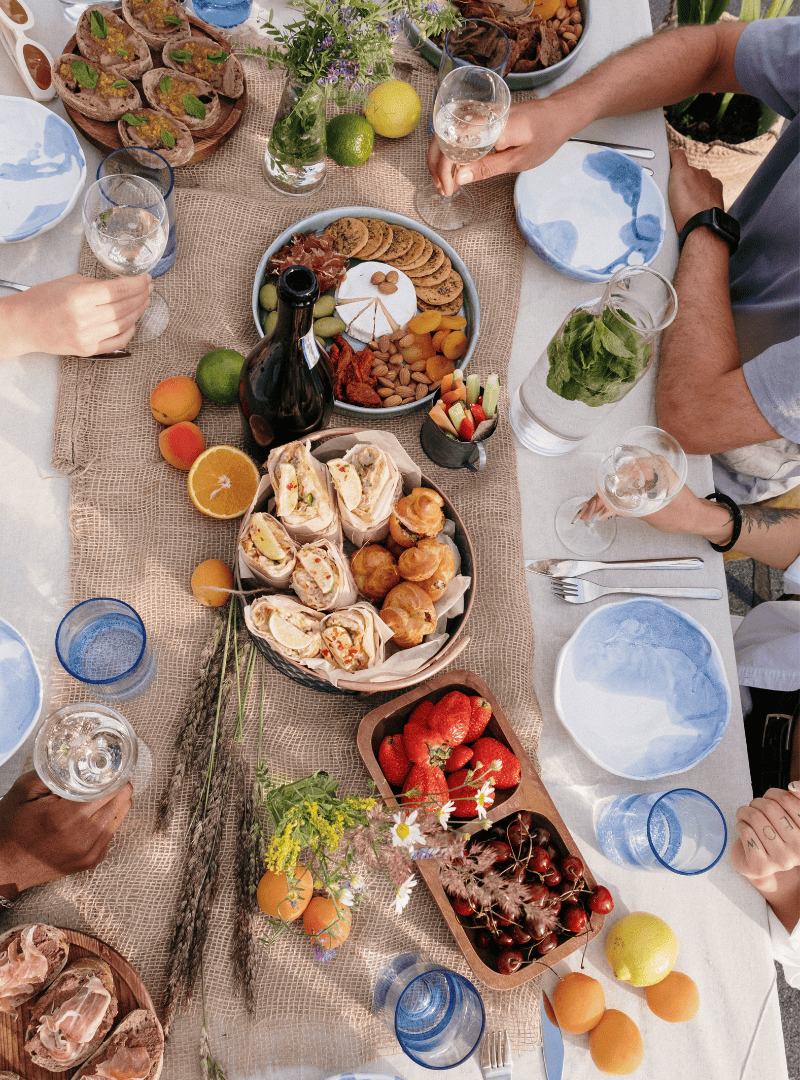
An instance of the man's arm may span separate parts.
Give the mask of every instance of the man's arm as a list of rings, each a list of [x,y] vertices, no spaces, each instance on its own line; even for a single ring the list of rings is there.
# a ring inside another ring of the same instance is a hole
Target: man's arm
[[[675,29],[641,41],[605,61],[579,79],[542,99],[511,105],[508,122],[495,147],[497,152],[469,165],[459,167],[452,178],[452,163],[443,158],[434,139],[429,147],[428,166],[435,181],[450,194],[454,186],[502,173],[518,172],[535,167],[550,157],[566,140],[597,119],[634,113],[678,102],[697,92],[743,92],[735,73],[734,58],[737,42],[747,24],[737,22]]]

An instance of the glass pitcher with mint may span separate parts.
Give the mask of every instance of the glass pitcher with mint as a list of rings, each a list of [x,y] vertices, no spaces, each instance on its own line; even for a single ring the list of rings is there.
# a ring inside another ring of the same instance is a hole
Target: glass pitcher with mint
[[[564,454],[576,448],[642,378],[652,362],[656,336],[673,321],[677,312],[677,297],[669,280],[647,266],[624,266],[613,275],[600,298],[584,302],[568,313],[558,330],[513,397],[509,420],[520,442],[535,452],[550,456]]]

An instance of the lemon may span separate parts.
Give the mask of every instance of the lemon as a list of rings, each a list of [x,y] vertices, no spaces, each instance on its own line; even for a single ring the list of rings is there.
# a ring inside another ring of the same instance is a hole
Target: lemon
[[[262,514],[254,514],[250,520],[249,534],[257,550],[268,559],[281,563],[285,557],[285,553],[278,543],[265,521]]]
[[[358,473],[354,467],[342,459],[334,459],[326,463],[340,498],[348,511],[354,510],[360,503],[362,496],[362,485]]]
[[[665,978],[672,969],[676,961],[678,950],[677,938],[666,922],[654,915],[644,912],[634,912],[623,918],[612,928],[606,940],[606,955],[616,977],[638,987],[653,985]]]
[[[232,349],[215,349],[205,354],[198,364],[195,379],[203,396],[215,403],[222,405],[231,405],[237,400],[240,375],[245,358],[240,352]]]
[[[399,138],[409,135],[417,126],[421,116],[421,102],[417,93],[411,85],[401,80],[390,80],[380,84],[370,93],[364,112],[365,117],[378,134],[390,138]]]
[[[363,165],[370,157],[374,144],[374,130],[363,116],[351,113],[343,113],[333,118],[328,122],[326,130],[327,154],[340,165],[351,167]]]
[[[276,641],[288,649],[300,651],[304,650],[310,643],[310,636],[273,611],[269,620],[269,629]]]

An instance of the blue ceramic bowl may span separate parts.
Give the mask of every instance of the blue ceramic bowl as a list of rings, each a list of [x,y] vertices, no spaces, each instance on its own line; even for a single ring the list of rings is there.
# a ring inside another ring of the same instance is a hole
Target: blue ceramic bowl
[[[514,199],[518,224],[527,242],[542,260],[565,275],[576,279],[597,282],[607,281],[623,265],[650,265],[658,255],[665,235],[666,209],[658,186],[636,161],[617,151],[569,141],[545,163],[519,175],[515,184]]]
[[[28,644],[19,632],[5,620],[0,619],[0,718],[0,765],[8,760],[22,745],[35,726],[41,711],[43,694],[41,677]]]

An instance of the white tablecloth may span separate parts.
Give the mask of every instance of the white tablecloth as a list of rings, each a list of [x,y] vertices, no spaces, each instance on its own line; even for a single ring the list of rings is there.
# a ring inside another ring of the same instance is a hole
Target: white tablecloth
[[[616,778],[592,763],[571,740],[556,717],[551,692],[557,652],[591,608],[567,605],[551,597],[547,579],[531,576],[529,592],[537,636],[535,670],[519,677],[532,677],[546,718],[538,755],[543,780],[598,879],[608,884],[617,900],[607,928],[628,911],[647,910],[670,923],[681,945],[676,967],[692,976],[701,988],[701,1013],[688,1025],[668,1025],[648,1012],[643,993],[613,979],[604,957],[603,935],[589,945],[584,970],[602,980],[608,1006],[626,1011],[640,1027],[646,1048],[641,1074],[649,1080],[674,1080],[675,1076],[708,1080],[783,1080],[787,1074],[765,905],[756,892],[731,869],[727,854],[712,871],[695,879],[622,870],[598,853],[592,825],[593,810],[599,799],[629,791],[664,790],[669,783],[636,784]],[[0,383],[0,451],[3,457],[0,490],[0,613],[28,638],[47,685],[56,627],[66,607],[68,550],[67,481],[55,474],[49,461],[59,359],[42,355],[3,362]],[[518,476],[522,494],[526,557],[542,558],[566,555],[551,524],[556,507],[569,495],[593,491],[593,458],[629,426],[652,421],[652,372],[582,447],[582,453],[544,459],[518,446]],[[545,266],[528,250],[510,372],[511,390],[518,385],[567,312],[579,299],[599,294],[598,287],[566,279]],[[608,559],[697,554],[706,560],[704,571],[625,574],[624,583],[714,585],[725,590],[722,560],[702,541],[657,535],[641,523],[623,520]],[[676,782],[707,792],[721,806],[733,838],[736,807],[752,797],[738,697],[735,691],[729,732],[712,755]],[[82,229],[79,205],[59,227],[32,241],[0,247],[0,276],[31,285],[75,270]],[[593,31],[568,77],[575,78],[611,52],[651,32],[646,0],[604,0],[595,6]],[[666,195],[668,157],[661,114],[652,112],[593,124],[588,136],[655,148],[654,178]],[[723,601],[674,601],[701,622],[718,642],[732,688],[736,680],[727,603]],[[37,20],[36,35],[56,56],[71,31],[56,0],[28,0]],[[596,1078],[585,1038],[566,1035],[565,1077],[575,1080]],[[353,1067],[332,1052],[328,1069],[276,1070],[265,1062],[263,1076],[312,1080]],[[420,1080],[431,1075],[401,1055],[360,1068]],[[689,486],[703,495],[712,489],[710,460],[690,458]],[[24,87],[7,57],[0,51],[0,94],[24,95]],[[515,1078],[533,1080],[544,1075],[538,1054],[517,1055]],[[671,229],[655,266],[671,277],[678,256],[675,235]],[[476,1080],[481,1074],[476,1058],[446,1075],[463,1080]],[[24,751],[0,771],[4,791],[23,764]],[[99,154],[81,138],[90,177],[94,176]],[[557,973],[579,967],[581,954],[575,952]],[[285,17],[288,8],[278,4],[276,14]]]

